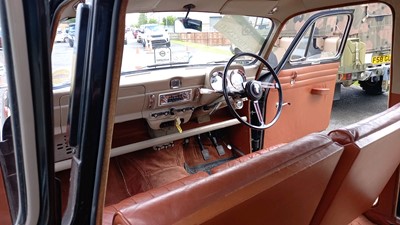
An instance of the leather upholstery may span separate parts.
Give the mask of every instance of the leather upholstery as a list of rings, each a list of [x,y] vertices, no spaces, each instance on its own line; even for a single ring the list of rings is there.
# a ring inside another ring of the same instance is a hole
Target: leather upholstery
[[[397,104],[383,112],[367,118],[358,122],[345,127],[330,132],[329,135],[334,141],[344,145],[352,143],[373,133],[382,129],[383,128],[400,120],[400,104]]]
[[[313,134],[288,144],[273,151],[269,151],[250,160],[245,161],[233,167],[218,172],[193,183],[181,187],[177,189],[142,202],[128,200],[115,206],[119,210],[114,218],[114,224],[210,224],[265,224],[265,220],[270,224],[308,224],[327,185],[330,177],[340,157],[343,148],[334,143],[325,135]],[[287,212],[291,212],[290,217]]]
[[[114,215],[118,210],[122,209],[150,200],[154,198],[165,194],[181,187],[195,182],[204,178],[209,175],[205,172],[198,172],[198,173],[191,175],[170,183],[166,185],[150,190],[146,192],[140,193],[126,199],[117,204],[106,207],[103,211],[103,225],[113,224],[112,222]]]
[[[126,184],[127,190],[130,196],[153,189],[190,175],[185,170],[183,166],[184,164],[184,159],[182,145],[180,142],[175,142],[174,148],[169,149],[165,149],[161,151],[148,150],[146,151],[139,151],[119,156],[117,158],[122,175]]]
[[[330,132],[332,139],[344,145],[345,149],[334,173],[315,214],[313,218],[312,224],[322,224],[326,225],[347,224],[357,217],[371,208],[373,203],[379,195],[399,164],[400,160],[400,105],[397,105],[381,113],[346,127]]]
[[[281,143],[287,143],[314,132],[319,132],[324,130],[328,127],[331,115],[332,104],[337,76],[339,63],[328,63],[301,67],[297,67],[280,71],[278,75],[284,95],[283,102],[287,104],[282,108],[282,112],[278,121],[271,128],[264,130],[264,135],[263,144],[264,148]],[[278,90],[271,89],[269,94],[267,103],[265,106],[266,117],[265,121],[271,121],[276,112],[276,104],[278,101]],[[322,88],[324,91],[317,91]]]

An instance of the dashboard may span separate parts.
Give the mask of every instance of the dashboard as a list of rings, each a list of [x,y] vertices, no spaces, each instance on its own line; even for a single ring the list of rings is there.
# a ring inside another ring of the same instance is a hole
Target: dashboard
[[[196,67],[174,68],[162,70],[155,70],[121,76],[116,110],[115,123],[121,123],[134,120],[143,119],[147,122],[149,130],[154,138],[159,138],[168,134],[174,134],[179,133],[175,126],[177,122],[184,124],[190,121],[195,121],[199,126],[197,129],[202,132],[204,131],[201,124],[210,124],[211,116],[214,112],[226,106],[226,103],[222,95],[222,76],[224,69],[224,65],[211,67]],[[69,95],[69,89],[54,91],[54,121],[55,127],[56,145],[66,145],[67,122]],[[245,68],[241,65],[237,64],[233,64],[228,71],[227,76],[227,87],[228,91],[242,92],[243,88],[242,83],[250,79],[254,79],[258,67]],[[227,124],[221,124],[221,126],[230,126],[239,123],[234,119]],[[154,139],[151,143],[147,143],[136,148],[139,148],[154,145]],[[57,152],[56,155],[56,161],[64,160],[68,156],[59,156],[57,160]],[[198,131],[187,132],[187,134],[193,134]],[[207,94],[204,94],[203,90],[207,90]],[[209,127],[210,131],[215,127]],[[176,136],[177,139],[182,136]],[[164,141],[168,139],[166,136]]]
[[[118,123],[142,118],[146,119],[150,128],[155,130],[167,127],[170,122],[178,118],[184,123],[188,122],[193,116],[200,117],[209,114],[212,109],[208,109],[217,102],[224,101],[221,99],[224,66],[216,66],[212,68],[197,67],[199,68],[179,68],[173,69],[148,71],[138,74],[121,76],[115,122]],[[67,119],[69,96],[69,90],[62,90],[54,93],[55,129],[55,134],[66,133]],[[254,79],[256,68],[245,69],[242,65],[234,64],[229,69],[227,75],[226,84],[228,92],[242,92],[244,89],[242,83],[250,79]],[[201,93],[201,90],[207,90],[207,94]]]

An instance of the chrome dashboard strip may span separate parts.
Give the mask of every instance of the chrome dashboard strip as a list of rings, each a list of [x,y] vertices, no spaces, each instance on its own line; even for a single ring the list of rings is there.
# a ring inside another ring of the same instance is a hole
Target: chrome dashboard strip
[[[239,124],[240,122],[236,119],[231,119],[225,121],[196,128],[184,131],[181,133],[177,133],[156,138],[136,143],[115,148],[111,149],[111,157],[113,157],[140,150],[154,146],[189,137],[203,133],[223,128]],[[55,171],[57,172],[71,168],[71,159],[68,159],[55,163]],[[247,117],[243,116],[244,117],[240,117],[245,121],[247,121]]]

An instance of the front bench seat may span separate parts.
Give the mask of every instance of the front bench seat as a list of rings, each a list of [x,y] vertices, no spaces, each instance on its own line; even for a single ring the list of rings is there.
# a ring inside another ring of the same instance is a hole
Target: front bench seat
[[[372,207],[374,202],[381,192],[400,163],[400,103],[383,112],[346,127],[329,132],[329,135],[334,141],[343,145],[345,149],[334,173],[315,214],[312,221],[311,225],[329,225],[348,224],[353,220]]]
[[[204,178],[209,175],[205,172],[201,171],[201,172],[196,173],[180,179],[176,181],[170,183],[150,190],[142,193],[137,194],[127,198],[116,204],[108,206],[103,209],[103,213],[102,224],[105,225],[111,225],[115,214],[120,208],[124,208],[150,200],[157,197],[165,194],[171,191],[195,182]]]
[[[320,134],[312,134],[281,147],[273,151],[269,151],[259,156],[218,172],[200,180],[146,201],[136,204],[126,204],[122,207],[117,205],[118,210],[114,218],[113,224],[117,225],[138,224],[154,225],[167,224],[293,224],[304,225],[309,223],[342,152],[343,148],[324,135]]]

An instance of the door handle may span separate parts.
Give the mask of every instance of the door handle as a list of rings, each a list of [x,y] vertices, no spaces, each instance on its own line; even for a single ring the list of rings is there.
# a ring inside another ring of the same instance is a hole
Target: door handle
[[[312,88],[311,90],[311,94],[316,95],[325,95],[329,94],[330,89],[328,88]]]

